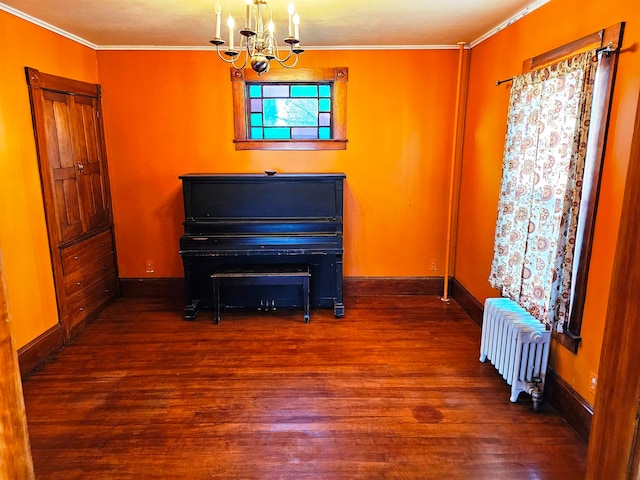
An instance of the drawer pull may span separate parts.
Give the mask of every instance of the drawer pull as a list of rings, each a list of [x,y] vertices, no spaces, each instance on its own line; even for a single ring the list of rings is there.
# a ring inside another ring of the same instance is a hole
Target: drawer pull
[[[105,291],[104,292],[108,294],[109,292],[110,294],[110,289],[105,289]]]
[[[85,306],[83,306],[78,309],[81,313],[85,308]]]
[[[79,255],[76,255],[72,258],[75,260],[79,259]]]
[[[106,266],[105,264],[102,268],[103,270],[107,270],[108,268],[107,264]]]
[[[76,282],[76,286],[79,286],[83,283],[79,281],[80,282]]]
[[[104,242],[100,244],[100,247],[104,247],[105,245],[105,243]]]

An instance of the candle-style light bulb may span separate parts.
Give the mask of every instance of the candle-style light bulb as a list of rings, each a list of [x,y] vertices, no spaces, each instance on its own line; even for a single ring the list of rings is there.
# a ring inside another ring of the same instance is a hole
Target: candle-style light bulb
[[[293,37],[293,16],[295,12],[295,7],[293,2],[290,2],[288,6],[288,21],[289,33],[289,37]]]
[[[217,2],[215,8],[216,22],[215,37],[216,39],[220,39],[221,19],[221,7],[219,2]]]
[[[274,35],[275,30],[275,26],[273,21],[271,19],[268,24],[268,30],[271,35]]]
[[[300,17],[298,13],[295,13],[294,17],[293,15],[294,33],[294,38],[297,40],[299,40],[299,29]]]
[[[245,28],[249,30],[251,29],[251,25],[252,9],[253,0],[246,0],[246,13],[245,24]]]
[[[227,24],[229,28],[229,49],[232,50],[234,49],[234,34],[233,30],[235,26],[234,18],[230,15],[228,19]]]

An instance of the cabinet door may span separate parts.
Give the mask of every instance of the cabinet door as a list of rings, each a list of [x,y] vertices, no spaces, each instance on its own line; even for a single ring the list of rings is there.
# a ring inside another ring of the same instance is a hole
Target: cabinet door
[[[106,184],[105,164],[102,154],[98,99],[90,97],[75,95],[72,99],[73,139],[74,153],[77,169],[77,177],[79,182],[80,204],[85,231],[98,229],[109,224],[110,220]]]
[[[41,158],[42,167],[48,167],[50,185],[54,199],[55,214],[59,230],[59,244],[75,239],[88,231],[109,225],[108,199],[106,192],[104,165],[101,148],[101,140],[98,119],[98,99],[87,96],[66,94],[43,89],[39,92],[42,96],[43,122],[45,129],[45,138],[46,158]]]
[[[42,91],[43,116],[45,129],[44,144],[46,148],[46,165],[41,166],[48,168],[50,187],[54,199],[53,206],[59,232],[58,242],[64,242],[80,236],[86,230],[83,225],[78,181],[76,173],[76,162],[74,156],[72,117],[71,105],[72,96],[49,91]],[[43,159],[41,154],[41,163],[45,163]]]

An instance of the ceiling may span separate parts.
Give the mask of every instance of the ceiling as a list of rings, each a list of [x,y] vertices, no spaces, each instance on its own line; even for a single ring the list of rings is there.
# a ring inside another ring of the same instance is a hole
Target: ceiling
[[[389,48],[432,48],[456,46],[460,42],[473,44],[549,1],[540,0],[293,0],[300,17],[300,39],[302,48],[332,49]],[[122,48],[210,48],[209,40],[214,36],[216,1],[220,2],[222,9],[222,38],[227,36],[226,18],[230,13],[236,20],[236,25],[243,23],[245,0],[3,0],[0,8],[81,42],[95,49]],[[276,35],[287,30],[287,6],[290,0],[269,0],[276,26]]]

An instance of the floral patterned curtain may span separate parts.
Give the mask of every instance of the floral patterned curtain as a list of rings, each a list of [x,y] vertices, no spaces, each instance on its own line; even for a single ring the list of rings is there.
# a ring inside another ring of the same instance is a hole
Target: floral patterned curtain
[[[593,82],[597,65],[597,52],[591,51],[577,55],[559,63],[514,78],[511,91],[501,187],[495,236],[494,253],[489,280],[492,286],[501,290],[501,294],[516,301],[541,321],[560,332],[569,318],[573,257],[592,100]]]

